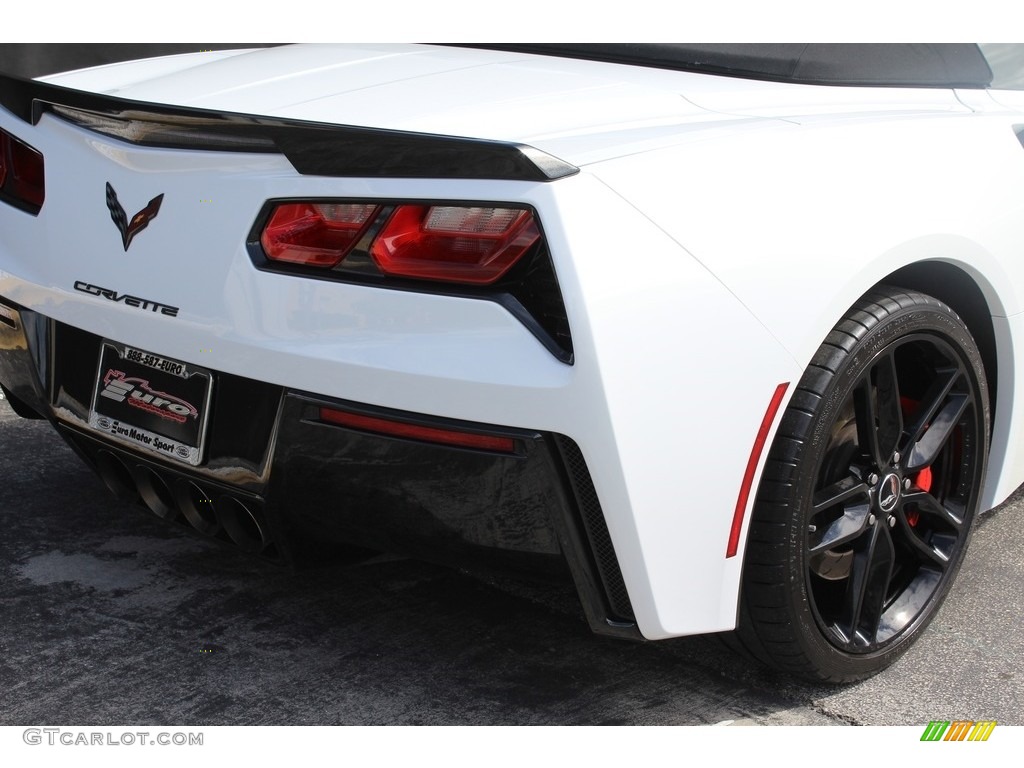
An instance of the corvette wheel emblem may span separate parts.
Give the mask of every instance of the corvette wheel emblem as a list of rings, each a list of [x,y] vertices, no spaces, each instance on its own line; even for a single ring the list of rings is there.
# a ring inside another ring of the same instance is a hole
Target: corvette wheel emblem
[[[878,500],[879,506],[883,512],[888,513],[895,509],[900,499],[901,493],[901,484],[899,476],[893,472],[885,477],[879,487],[878,496]]]
[[[106,182],[106,202],[113,222],[121,234],[124,251],[127,251],[135,235],[147,227],[150,221],[156,217],[161,205],[164,195],[161,194],[154,198],[141,210],[132,217],[129,222],[124,209],[119,202],[116,193],[111,184]]]

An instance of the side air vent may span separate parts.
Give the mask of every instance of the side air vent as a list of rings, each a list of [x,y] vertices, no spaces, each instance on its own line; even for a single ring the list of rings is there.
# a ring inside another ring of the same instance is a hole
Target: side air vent
[[[562,435],[556,435],[556,440],[569,474],[581,517],[608,600],[612,618],[627,621],[634,621],[634,614],[599,500],[584,458],[577,444],[571,439]]]

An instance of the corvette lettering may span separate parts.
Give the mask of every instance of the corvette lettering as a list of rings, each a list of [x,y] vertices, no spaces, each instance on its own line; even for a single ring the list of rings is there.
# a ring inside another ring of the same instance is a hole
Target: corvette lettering
[[[119,402],[126,402],[131,406],[147,411],[167,420],[183,423],[190,417],[194,419],[198,418],[198,411],[196,407],[185,401],[172,395],[152,389],[148,380],[135,377],[126,377],[123,371],[109,369],[103,379],[104,388],[98,395]]]
[[[101,297],[116,303],[123,303],[129,306],[160,313],[169,317],[177,317],[180,308],[127,294],[123,294],[111,289],[105,288],[82,281],[75,281],[74,289],[93,296]]]

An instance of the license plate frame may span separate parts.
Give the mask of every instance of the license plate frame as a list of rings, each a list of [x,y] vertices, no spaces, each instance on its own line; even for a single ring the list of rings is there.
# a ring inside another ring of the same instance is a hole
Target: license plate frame
[[[207,369],[109,340],[102,341],[96,370],[89,419],[90,428],[158,455],[193,466],[197,466],[203,461],[214,382],[214,374]]]

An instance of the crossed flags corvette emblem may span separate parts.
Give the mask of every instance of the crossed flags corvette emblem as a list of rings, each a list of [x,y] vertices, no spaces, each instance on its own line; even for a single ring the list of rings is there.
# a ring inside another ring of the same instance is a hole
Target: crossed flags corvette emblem
[[[164,195],[161,194],[154,198],[141,210],[132,216],[129,222],[124,209],[119,202],[115,191],[111,184],[106,182],[106,202],[111,218],[121,235],[125,253],[127,251],[135,235],[147,227],[150,221],[156,217],[161,205]]]

